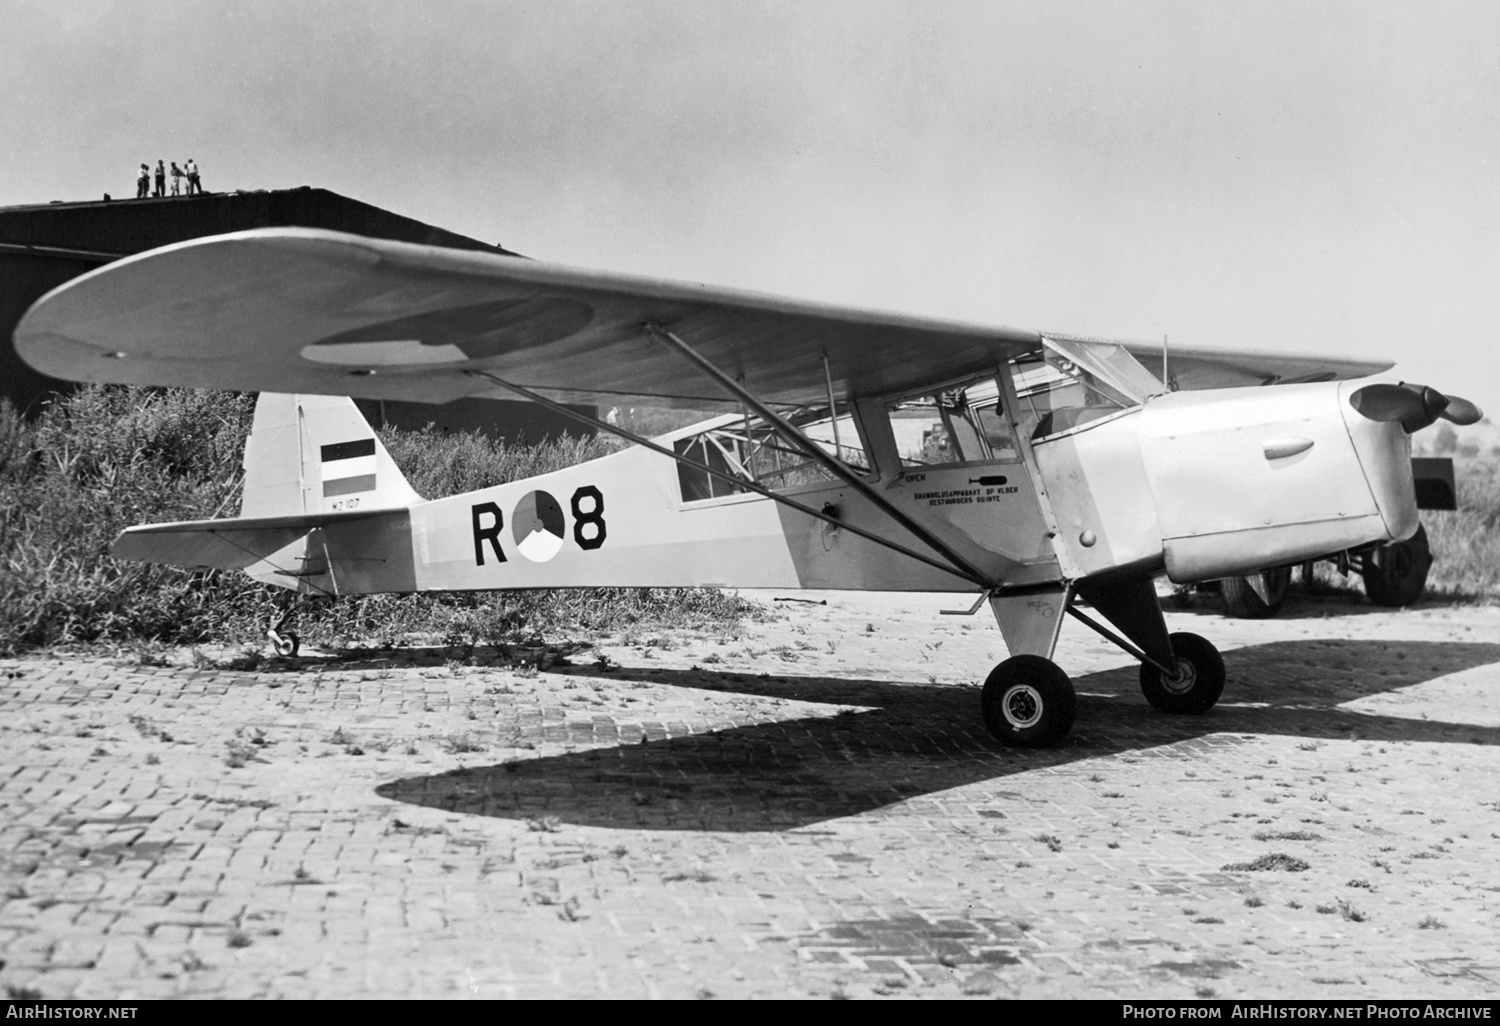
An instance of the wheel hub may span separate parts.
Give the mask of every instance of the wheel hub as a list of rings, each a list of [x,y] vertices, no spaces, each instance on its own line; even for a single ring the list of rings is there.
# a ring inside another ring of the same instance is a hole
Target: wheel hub
[[[1005,692],[1000,705],[1006,720],[1013,728],[1022,729],[1033,726],[1041,720],[1043,711],[1043,703],[1040,693],[1031,685],[1014,685]]]
[[[1197,680],[1197,674],[1195,666],[1189,661],[1179,657],[1177,661],[1177,674],[1173,677],[1162,677],[1161,684],[1165,689],[1174,694],[1184,694],[1192,690]]]

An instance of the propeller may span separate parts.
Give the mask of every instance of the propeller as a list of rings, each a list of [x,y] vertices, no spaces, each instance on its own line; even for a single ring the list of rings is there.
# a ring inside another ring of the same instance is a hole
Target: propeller
[[[1482,411],[1471,401],[1455,396],[1448,396],[1428,386],[1402,382],[1398,384],[1379,383],[1361,387],[1351,394],[1349,402],[1361,415],[1378,422],[1399,422],[1408,434],[1413,433],[1434,423],[1439,417],[1461,426],[1475,424],[1483,416]]]

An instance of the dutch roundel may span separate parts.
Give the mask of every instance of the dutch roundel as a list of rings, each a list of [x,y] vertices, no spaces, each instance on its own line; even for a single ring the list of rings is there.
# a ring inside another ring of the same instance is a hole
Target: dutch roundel
[[[557,500],[549,492],[537,490],[528,493],[515,505],[511,519],[512,536],[522,556],[533,562],[545,562],[553,558],[560,550],[564,542],[565,524],[563,512]]]

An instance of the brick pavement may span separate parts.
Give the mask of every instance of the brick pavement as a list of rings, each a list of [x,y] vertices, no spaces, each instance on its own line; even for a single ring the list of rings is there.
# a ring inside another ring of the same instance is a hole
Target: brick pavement
[[[1174,627],[1208,635],[1225,650],[1230,686],[1207,718],[1165,718],[1148,709],[1126,660],[1080,628],[1067,627],[1058,657],[1080,688],[1079,726],[1066,748],[1021,754],[996,747],[978,724],[973,684],[1003,652],[992,623],[935,616],[943,598],[828,594],[829,606],[780,604],[781,618],[725,636],[637,636],[547,671],[459,663],[432,649],[341,663],[317,656],[247,671],[130,665],[129,659],[43,657],[0,662],[0,979],[54,997],[780,997],[823,996],[1492,998],[1500,988],[1500,871],[1500,610],[1427,608],[1397,613],[1304,598],[1276,622],[1234,622],[1194,610],[1170,613]]]

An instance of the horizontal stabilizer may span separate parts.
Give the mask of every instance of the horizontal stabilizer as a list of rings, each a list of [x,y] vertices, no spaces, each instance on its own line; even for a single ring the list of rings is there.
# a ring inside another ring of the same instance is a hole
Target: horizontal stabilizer
[[[395,515],[405,517],[406,511],[373,510],[288,516],[192,521],[135,526],[123,532],[112,546],[112,557],[119,559],[194,568],[245,569],[263,560],[303,537],[314,529],[334,524]],[[285,568],[293,574],[298,568]]]

